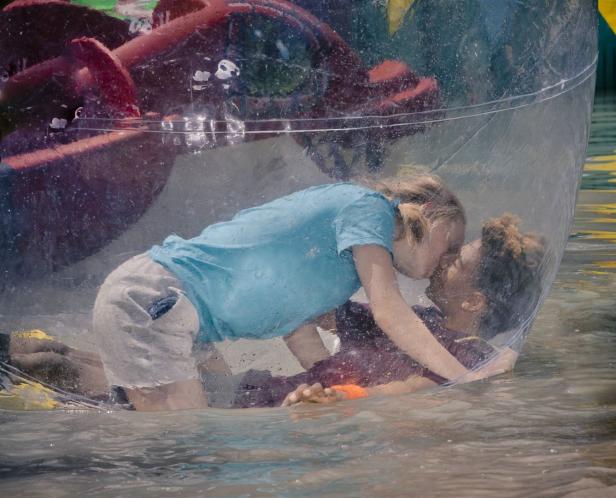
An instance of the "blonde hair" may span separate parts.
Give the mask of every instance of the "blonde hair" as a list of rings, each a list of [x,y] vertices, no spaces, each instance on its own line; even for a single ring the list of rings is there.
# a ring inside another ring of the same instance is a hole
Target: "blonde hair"
[[[399,200],[397,215],[402,231],[396,234],[396,239],[412,236],[415,242],[420,242],[428,231],[429,223],[439,220],[457,221],[466,225],[466,218],[463,206],[455,194],[448,189],[438,177],[427,174],[419,174],[415,175],[383,179],[367,182],[371,188],[381,193],[391,200]]]

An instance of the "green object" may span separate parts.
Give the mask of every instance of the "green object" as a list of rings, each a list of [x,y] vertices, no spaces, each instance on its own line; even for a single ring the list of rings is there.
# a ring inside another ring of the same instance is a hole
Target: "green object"
[[[71,0],[71,3],[87,7],[104,12],[111,16],[122,19],[130,19],[131,16],[122,15],[117,12],[116,8],[117,0]],[[136,0],[132,3],[143,3],[139,6],[141,10],[151,12],[156,6],[159,0],[150,0],[146,2],[140,2]]]
[[[118,0],[72,0],[71,3],[88,7],[92,9],[99,10],[104,12],[115,17],[119,17],[115,11],[115,6]]]
[[[599,91],[612,90],[616,88],[616,35],[602,16],[599,16],[599,27],[598,31],[599,43],[599,53],[597,69],[596,89]]]

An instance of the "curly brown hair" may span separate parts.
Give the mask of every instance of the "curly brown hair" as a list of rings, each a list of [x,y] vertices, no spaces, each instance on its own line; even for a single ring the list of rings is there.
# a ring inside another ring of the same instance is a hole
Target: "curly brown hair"
[[[520,218],[507,213],[500,217],[488,220],[484,223],[481,240],[481,258],[476,277],[476,285],[487,299],[487,309],[481,319],[480,328],[482,336],[488,339],[502,332],[519,326],[529,316],[539,299],[541,292],[541,265],[545,255],[545,238],[535,233],[522,234],[519,229]]]

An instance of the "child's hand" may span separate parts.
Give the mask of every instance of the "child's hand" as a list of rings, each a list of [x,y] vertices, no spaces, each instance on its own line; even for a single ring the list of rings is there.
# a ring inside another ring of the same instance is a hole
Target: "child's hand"
[[[508,348],[504,349],[506,350],[500,352],[499,355],[477,370],[468,372],[458,382],[460,383],[471,382],[484,379],[505,373],[512,370],[518,355],[516,352]]]
[[[330,388],[324,388],[320,383],[316,383],[311,386],[303,384],[287,395],[281,406],[285,407],[295,405],[304,402],[323,404],[332,403],[346,399],[346,395],[343,393]]]
[[[456,383],[468,383],[486,379],[490,377],[500,375],[507,372],[507,370],[500,368],[495,368],[493,365],[489,364],[477,370],[470,371],[466,374],[458,379]]]

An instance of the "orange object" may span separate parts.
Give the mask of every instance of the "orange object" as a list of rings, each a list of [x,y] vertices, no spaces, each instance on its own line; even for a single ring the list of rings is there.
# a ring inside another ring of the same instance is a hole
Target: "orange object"
[[[356,399],[368,397],[367,391],[362,387],[358,385],[354,384],[348,384],[344,385],[335,385],[330,387],[336,391],[344,393],[348,399]]]

